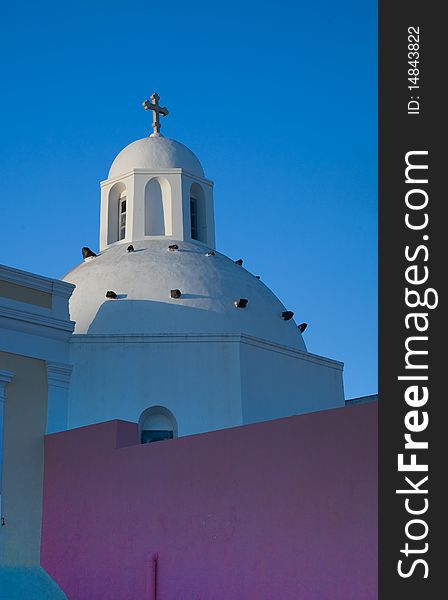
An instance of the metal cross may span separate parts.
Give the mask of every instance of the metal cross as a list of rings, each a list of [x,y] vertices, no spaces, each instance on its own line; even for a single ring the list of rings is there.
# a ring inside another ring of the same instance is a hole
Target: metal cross
[[[152,110],[152,122],[153,132],[150,137],[156,137],[161,135],[160,132],[161,125],[160,122],[160,115],[164,116],[168,115],[169,112],[167,108],[159,106],[160,97],[155,91],[150,97],[151,101],[145,100],[142,104],[145,110]]]

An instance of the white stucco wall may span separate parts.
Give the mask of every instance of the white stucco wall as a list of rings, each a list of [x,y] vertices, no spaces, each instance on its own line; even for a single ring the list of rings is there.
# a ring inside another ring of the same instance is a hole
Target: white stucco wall
[[[243,423],[250,423],[344,406],[343,373],[343,364],[323,357],[277,345],[246,339],[240,349],[241,357],[242,407]]]
[[[113,419],[120,419],[138,422],[142,412],[152,406],[163,406],[172,412],[178,424],[178,434],[182,436],[344,405],[341,363],[244,335],[117,335],[113,336],[75,335],[71,343],[71,361],[74,365],[70,383],[68,427],[72,428]]]
[[[142,412],[151,406],[157,405],[167,407],[174,415],[178,424],[178,432],[180,436],[238,425],[242,423],[240,393],[239,347],[237,343],[219,337],[183,336],[74,336],[71,345],[71,360],[74,364],[69,393],[69,428],[115,419],[120,419],[138,422]]]

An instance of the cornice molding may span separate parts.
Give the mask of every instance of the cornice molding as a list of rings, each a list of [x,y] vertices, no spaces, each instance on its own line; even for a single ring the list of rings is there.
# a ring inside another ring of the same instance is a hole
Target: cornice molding
[[[69,384],[73,366],[65,363],[54,362],[52,361],[47,361],[46,363],[48,384],[58,387],[67,388]]]
[[[44,315],[36,312],[31,312],[7,306],[0,306],[0,318],[2,317],[38,326],[40,326],[63,331],[70,333],[74,330],[75,322],[56,318],[49,315]]]
[[[245,334],[187,334],[161,334],[113,334],[109,335],[91,334],[72,334],[70,341],[71,344],[81,344],[90,343],[94,344],[113,343],[121,344],[125,343],[130,344],[134,343],[143,344],[168,343],[239,343],[265,350],[283,354],[301,360],[303,360],[342,371],[345,363],[303,351]]]
[[[10,371],[4,370],[0,370],[0,402],[4,403],[5,397],[5,388],[7,384],[11,382],[12,378],[14,377],[14,373]],[[0,421],[2,418],[3,412],[0,415]],[[0,428],[0,441],[1,439],[1,427]],[[1,471],[0,473],[0,480],[1,478]],[[0,425],[1,426],[1,421]],[[0,454],[1,456],[1,451]]]
[[[143,174],[152,175],[157,175],[184,174],[193,179],[212,187],[214,187],[214,181],[201,177],[181,168],[173,168],[171,169],[160,169],[156,170],[150,169],[134,169],[123,174],[112,178],[100,181],[100,188],[113,184],[131,176]]]
[[[52,279],[31,273],[8,267],[4,265],[0,265],[0,280],[19,285],[36,290],[61,296],[68,299],[71,295],[75,287],[74,285],[57,279]]]
[[[14,376],[14,372],[9,371],[5,370],[0,370],[0,384],[6,384],[10,382]]]

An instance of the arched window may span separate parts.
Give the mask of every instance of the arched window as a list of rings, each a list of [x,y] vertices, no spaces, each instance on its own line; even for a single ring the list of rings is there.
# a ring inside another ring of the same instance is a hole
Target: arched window
[[[191,239],[207,243],[206,207],[205,209],[205,195],[201,186],[197,183],[193,183],[190,189],[190,215],[191,235]]]
[[[191,234],[191,238],[198,241],[198,234],[197,203],[197,199],[190,196],[190,212]]]
[[[163,178],[152,178],[146,186],[145,193],[145,235],[150,236],[168,236],[172,235],[171,189],[168,181]]]
[[[119,221],[119,240],[125,239],[126,235],[126,191],[124,191],[120,194],[119,203],[119,213],[118,217]]]
[[[107,243],[110,244],[125,238],[126,234],[126,212],[127,208],[126,195],[126,186],[120,182],[112,186],[108,195],[108,228]]]
[[[167,439],[171,439],[177,437],[177,423],[175,417],[169,410],[162,406],[154,406],[145,410],[140,417],[139,422],[139,430],[141,443],[150,443]]]

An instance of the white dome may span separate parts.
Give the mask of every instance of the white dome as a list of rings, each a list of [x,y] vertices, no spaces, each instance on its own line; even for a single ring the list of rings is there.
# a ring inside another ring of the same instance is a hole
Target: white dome
[[[174,241],[166,239],[133,242],[135,252],[127,253],[127,244],[117,244],[109,248],[95,258],[88,259],[67,274],[64,280],[77,285],[70,300],[70,318],[76,322],[75,333],[82,334],[229,334],[242,333],[301,350],[307,351],[294,320],[285,321],[280,314],[286,309],[279,300],[260,280],[222,254],[206,257],[207,248],[192,243],[178,242],[179,251],[168,251],[168,245]],[[235,308],[234,301],[240,298],[248,299],[247,308]],[[171,289],[179,289],[183,295],[178,299],[170,298]],[[108,299],[104,296],[109,289],[118,295],[119,299]]]
[[[158,137],[148,137],[135,141],[124,148],[116,157],[111,166],[108,177],[109,179],[121,176],[135,169],[159,170],[175,168],[181,168],[190,173],[200,177],[204,177],[204,172],[198,159],[191,150],[184,145],[174,140],[160,136]]]

